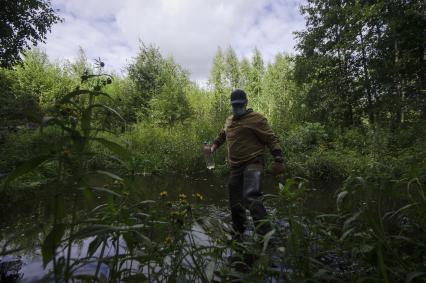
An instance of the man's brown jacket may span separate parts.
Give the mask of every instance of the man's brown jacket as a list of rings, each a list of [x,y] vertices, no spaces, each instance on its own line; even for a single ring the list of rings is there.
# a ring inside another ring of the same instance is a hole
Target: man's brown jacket
[[[277,137],[269,126],[266,118],[259,113],[255,112],[251,109],[248,109],[244,115],[237,118],[232,115],[226,119],[225,125],[213,143],[218,147],[227,141],[228,153],[228,161],[231,167],[237,167],[259,156],[264,155],[265,145],[270,149],[272,155],[282,157],[282,150]]]

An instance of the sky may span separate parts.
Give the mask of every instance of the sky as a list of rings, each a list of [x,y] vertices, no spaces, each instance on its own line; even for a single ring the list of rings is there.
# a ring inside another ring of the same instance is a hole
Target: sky
[[[163,56],[173,56],[176,62],[190,72],[193,80],[202,83],[207,80],[214,56],[219,46],[225,50],[229,45],[234,48],[239,58],[250,57],[255,46],[261,51],[266,62],[271,61],[278,52],[295,53],[294,47],[295,41],[293,32],[304,29],[304,18],[300,15],[299,6],[303,0],[51,0],[54,8],[59,10],[59,15],[65,20],[61,23],[55,24],[42,47],[52,60],[74,60],[77,56],[80,46],[84,50],[88,59],[102,58],[109,70],[119,74],[125,74],[126,66],[133,61],[137,54],[141,41],[148,45],[152,44],[160,49]]]

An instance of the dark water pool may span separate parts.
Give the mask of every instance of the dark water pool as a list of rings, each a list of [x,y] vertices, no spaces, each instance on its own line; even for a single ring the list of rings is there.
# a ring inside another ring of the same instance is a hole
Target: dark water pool
[[[51,263],[43,268],[41,253],[41,244],[51,228],[53,215],[58,212],[55,204],[60,198],[63,203],[61,213],[70,217],[74,211],[73,207],[77,208],[77,213],[82,212],[86,209],[81,191],[75,190],[60,190],[62,195],[56,196],[57,188],[47,187],[31,190],[20,191],[6,194],[0,201],[0,271],[9,276],[8,282],[39,282],[51,267]],[[206,175],[197,177],[179,176],[137,176],[132,189],[138,192],[133,195],[142,200],[150,199],[157,201],[161,201],[160,192],[167,192],[167,199],[177,199],[181,193],[192,199],[197,199],[197,193],[204,199],[196,201],[198,206],[215,206],[226,213],[228,204],[226,182],[226,177],[220,177],[212,175]],[[317,211],[328,211],[334,208],[333,192],[321,190],[311,190],[307,193],[310,201],[306,202],[309,207]],[[280,181],[271,176],[265,176],[263,190],[265,194],[277,194]],[[83,256],[91,239],[90,238],[75,244],[71,250],[71,257]],[[105,180],[94,178],[89,182],[97,186],[105,186]],[[95,200],[101,203],[106,199],[103,193],[99,192],[94,194]],[[107,275],[108,270],[105,266],[101,266],[99,272],[100,276]],[[96,265],[87,264],[83,269],[96,269]],[[88,270],[77,271],[83,274]],[[74,202],[76,206],[71,205]]]

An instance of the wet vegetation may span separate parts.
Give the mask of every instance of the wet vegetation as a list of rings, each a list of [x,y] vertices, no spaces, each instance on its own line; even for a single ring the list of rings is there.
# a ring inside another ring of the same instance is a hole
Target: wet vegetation
[[[42,51],[36,49],[26,52],[22,64],[0,69],[0,164],[1,186],[0,263],[1,281],[13,282],[37,273],[31,280],[62,282],[262,282],[423,282],[426,278],[426,128],[426,80],[425,73],[426,29],[426,5],[420,1],[381,1],[338,4],[331,1],[310,1],[301,9],[307,20],[307,29],[297,34],[299,55],[277,54],[273,61],[265,65],[260,50],[254,49],[252,58],[238,59],[232,47],[217,50],[206,89],[189,80],[189,73],[170,58],[164,58],[158,48],[141,43],[137,56],[127,67],[127,76],[106,73],[103,60],[88,61],[82,50],[74,62],[52,63]],[[235,88],[244,88],[249,96],[249,106],[264,114],[279,137],[284,151],[286,168],[285,176],[267,178],[265,201],[275,230],[262,237],[248,230],[242,243],[231,239],[230,216],[224,200],[227,194],[223,177],[227,175],[226,150],[221,148],[215,156],[216,168],[211,172],[206,169],[201,150],[204,141],[213,139],[229,114],[229,92]],[[41,264],[24,275],[21,270],[35,262]],[[181,190],[179,181],[190,184],[191,190]]]

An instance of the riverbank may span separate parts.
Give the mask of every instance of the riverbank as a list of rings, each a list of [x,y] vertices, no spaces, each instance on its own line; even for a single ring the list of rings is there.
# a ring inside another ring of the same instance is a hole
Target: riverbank
[[[421,163],[426,154],[424,128],[420,125],[401,129],[398,136],[390,132],[352,129],[341,132],[328,129],[317,123],[308,123],[289,131],[279,134],[284,153],[286,168],[286,177],[295,176],[304,178],[319,185],[329,183],[341,183],[350,176],[362,176],[367,177],[374,174],[385,175],[390,179],[398,179]],[[150,175],[168,175],[173,174],[194,176],[207,174],[201,150],[202,142],[206,135],[189,126],[180,125],[173,128],[164,129],[150,126],[136,126],[118,137],[104,134],[106,138],[124,146],[132,154],[132,170],[135,174]],[[59,136],[59,129],[44,129],[43,134],[38,130],[23,130],[7,135],[0,150],[1,155],[0,170],[4,176],[19,164],[31,158],[34,149],[42,155],[50,152]],[[92,169],[110,169],[119,174],[128,174],[128,169],[115,159],[110,150],[102,145],[96,144],[90,149],[97,154],[88,161],[88,166]],[[56,174],[55,163],[47,162],[37,171],[30,172],[22,181],[26,179],[27,183],[43,182]],[[222,147],[215,156],[216,167],[211,173],[220,176],[227,176],[228,168],[226,161],[226,148]],[[266,150],[266,172],[268,172],[271,159]],[[211,130],[207,136],[215,136]]]

